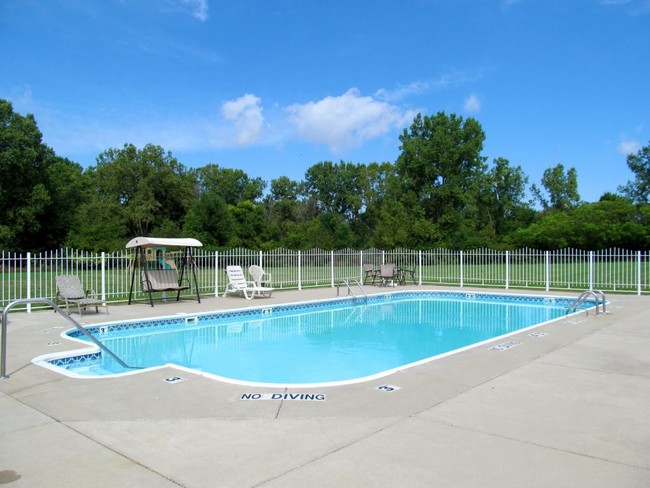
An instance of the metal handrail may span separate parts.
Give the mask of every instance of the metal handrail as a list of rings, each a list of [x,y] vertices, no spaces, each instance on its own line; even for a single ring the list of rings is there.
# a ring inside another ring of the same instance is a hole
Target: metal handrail
[[[589,290],[582,292],[579,296],[571,305],[567,307],[567,314],[571,311],[577,311],[578,307],[584,303],[585,303],[588,297],[593,296],[596,301],[596,315],[600,314],[599,309],[600,304],[602,301],[602,313],[605,314],[606,312],[606,297],[603,291],[597,290]],[[588,314],[588,310],[584,310]]]
[[[604,292],[600,290],[591,290],[596,296],[597,297],[596,304],[596,308],[598,312],[598,301],[599,303],[598,297],[601,297],[602,307],[602,313],[606,315],[606,297]]]
[[[34,298],[30,299],[21,299],[11,302],[3,310],[2,315],[0,361],[0,379],[5,379],[9,377],[6,374],[7,329],[8,321],[8,313],[14,306],[22,304],[43,303],[50,305],[55,311],[59,312],[62,316],[68,320],[83,334],[93,343],[116,360],[122,367],[130,369],[140,369],[136,367],[129,366],[106,346],[92,335],[90,332],[83,327],[66,312],[51,300],[44,298]]]
[[[340,284],[345,284],[348,290],[348,297],[351,293],[355,298],[359,298],[357,296],[352,289],[348,280],[347,279],[343,279],[337,286],[337,296],[339,296],[339,292]],[[367,294],[360,283],[357,279],[353,279],[350,281],[352,281],[356,284],[363,294],[366,299],[369,298]]]

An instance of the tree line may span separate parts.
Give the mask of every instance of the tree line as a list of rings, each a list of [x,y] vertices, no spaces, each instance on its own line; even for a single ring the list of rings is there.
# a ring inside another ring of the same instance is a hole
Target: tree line
[[[282,175],[267,182],[238,170],[209,163],[199,168],[188,168],[161,147],[150,143],[140,149],[129,143],[120,148],[109,148],[97,156],[95,165],[86,168],[57,154],[43,142],[34,115],[19,115],[8,101],[0,99],[0,249],[11,251],[35,251],[66,247],[108,251],[122,249],[130,238],[140,235],[167,237],[190,236],[200,239],[208,249],[243,247],[254,249],[289,248],[293,249],[392,248],[400,247],[469,249],[479,247],[557,249],[567,247],[594,250],[615,247],[644,250],[650,248],[650,144],[626,159],[635,179],[591,203],[579,199],[577,170],[559,164],[546,170],[539,184],[530,185],[524,170],[501,156],[490,162],[482,154],[485,134],[478,120],[442,112],[429,116],[419,114],[399,137],[400,153],[396,161],[379,163],[319,162],[308,168],[301,182]]]

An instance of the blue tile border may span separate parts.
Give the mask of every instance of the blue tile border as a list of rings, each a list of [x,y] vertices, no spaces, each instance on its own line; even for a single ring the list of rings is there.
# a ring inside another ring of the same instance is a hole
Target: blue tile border
[[[86,363],[89,364],[95,364],[101,359],[102,355],[100,351],[96,352],[73,356],[67,357],[57,358],[47,361],[52,365],[64,368],[67,368],[72,365],[77,365]]]

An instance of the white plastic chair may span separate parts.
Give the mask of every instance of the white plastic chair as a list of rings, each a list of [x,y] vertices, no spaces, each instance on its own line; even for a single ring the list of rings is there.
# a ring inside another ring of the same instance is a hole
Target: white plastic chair
[[[223,295],[225,298],[228,293],[237,293],[241,292],[248,301],[256,296],[261,297],[263,296],[270,297],[274,288],[258,286],[252,281],[247,281],[241,266],[227,266],[226,270],[229,280]]]
[[[263,270],[263,268],[257,265],[251,265],[249,268],[249,272],[251,276],[254,283],[259,287],[267,287],[272,288],[272,276],[268,273]]]

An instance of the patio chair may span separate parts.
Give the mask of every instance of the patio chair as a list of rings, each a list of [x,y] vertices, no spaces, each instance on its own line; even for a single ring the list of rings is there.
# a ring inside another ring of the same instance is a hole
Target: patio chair
[[[385,264],[381,265],[379,274],[380,280],[381,278],[380,286],[388,286],[389,281],[393,287],[395,283],[398,280],[397,269],[396,265],[391,263],[392,264]]]
[[[364,272],[363,281],[364,286],[368,280],[372,278],[372,280],[371,284],[375,285],[375,281],[377,277],[378,272],[373,264],[364,264],[363,267],[363,274]]]
[[[229,280],[223,295],[225,298],[228,293],[237,293],[241,292],[246,299],[249,300],[255,297],[270,297],[274,288],[258,286],[252,281],[247,281],[241,266],[227,266],[226,270]]]
[[[257,265],[251,265],[249,268],[249,272],[251,276],[253,281],[257,287],[272,287],[272,276],[268,273],[263,270],[263,268]]]
[[[99,306],[105,307],[108,314],[108,309],[107,305],[97,298],[97,293],[93,290],[85,291],[79,278],[74,275],[60,275],[55,278],[57,290],[57,301],[64,302],[67,311],[71,314],[70,305],[76,305],[78,312],[81,316],[88,306],[94,306],[97,313],[99,313]]]
[[[413,283],[417,285],[416,271],[416,267],[412,267],[414,268],[402,269],[401,272],[401,281],[403,285],[405,285],[407,276],[408,276],[412,279]]]

